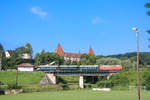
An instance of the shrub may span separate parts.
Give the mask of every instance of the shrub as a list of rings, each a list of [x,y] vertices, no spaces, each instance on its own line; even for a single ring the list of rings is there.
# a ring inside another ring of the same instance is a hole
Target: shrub
[[[7,89],[11,89],[9,90],[14,89],[21,89],[22,87],[23,86],[19,86],[15,84],[8,84],[8,85]]]

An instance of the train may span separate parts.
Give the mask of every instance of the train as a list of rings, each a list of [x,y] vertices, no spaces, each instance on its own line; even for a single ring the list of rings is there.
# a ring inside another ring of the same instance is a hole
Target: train
[[[97,65],[79,65],[81,66],[75,65],[41,65],[37,67],[37,70],[40,71],[93,71],[108,70],[117,70],[118,71],[122,70],[122,66],[120,65],[99,65],[101,66]]]

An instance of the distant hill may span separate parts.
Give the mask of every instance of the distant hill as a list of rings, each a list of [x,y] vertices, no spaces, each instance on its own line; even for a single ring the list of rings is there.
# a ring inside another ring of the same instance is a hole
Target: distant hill
[[[135,52],[131,52],[129,53],[121,54],[111,55],[105,56],[108,57],[109,57],[121,59],[131,58],[132,56],[132,58],[135,57],[136,59],[137,53]],[[150,52],[141,52],[139,53],[140,57],[140,61],[144,64],[146,64],[150,65]]]

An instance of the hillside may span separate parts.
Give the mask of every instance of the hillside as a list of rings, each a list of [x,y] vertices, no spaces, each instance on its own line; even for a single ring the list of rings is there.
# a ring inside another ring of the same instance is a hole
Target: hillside
[[[123,59],[131,58],[135,57],[135,61],[136,59],[137,53],[135,52],[130,52],[132,53],[119,54],[106,56],[106,57],[110,57],[114,58]],[[139,53],[140,57],[140,62],[142,62],[142,63],[150,65],[150,52],[141,52]]]

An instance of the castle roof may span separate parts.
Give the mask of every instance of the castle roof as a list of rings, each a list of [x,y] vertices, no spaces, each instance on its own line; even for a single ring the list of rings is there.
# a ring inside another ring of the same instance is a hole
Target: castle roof
[[[80,54],[80,50],[78,53],[72,53],[64,52],[60,45],[59,43],[55,51],[55,53],[56,53],[61,56],[70,57],[76,57],[81,58],[79,57],[84,54],[81,53]],[[91,47],[90,47],[87,54],[91,55],[95,55]],[[83,53],[85,54],[87,53]]]
[[[88,54],[91,55],[95,55],[91,47],[90,47],[88,51]]]
[[[55,53],[56,53],[61,56],[64,56],[64,52],[59,43],[55,51]]]
[[[79,57],[83,54],[75,53],[68,53],[66,52],[64,56],[71,57]]]

